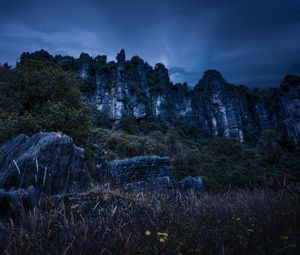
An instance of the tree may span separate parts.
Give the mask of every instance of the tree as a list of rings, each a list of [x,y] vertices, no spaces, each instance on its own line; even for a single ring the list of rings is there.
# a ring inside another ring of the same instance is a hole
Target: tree
[[[21,133],[25,133],[29,135],[39,131],[60,131],[73,137],[76,142],[81,145],[85,145],[90,129],[90,124],[86,113],[86,109],[84,105],[81,101],[80,88],[82,82],[71,73],[64,71],[61,67],[49,65],[33,59],[24,59],[13,69],[7,65],[0,67],[0,143],[1,143]]]

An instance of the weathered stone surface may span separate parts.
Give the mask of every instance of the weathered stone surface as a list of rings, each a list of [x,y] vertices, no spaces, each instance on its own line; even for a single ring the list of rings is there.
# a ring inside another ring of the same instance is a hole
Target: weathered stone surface
[[[194,87],[189,88],[186,84],[174,84],[170,82],[168,71],[163,64],[157,64],[154,68],[135,55],[131,60],[126,60],[125,50],[121,50],[117,57],[117,62],[111,61],[107,64],[105,57],[92,58],[86,54],[82,54],[79,59],[74,59],[73,70],[84,80],[95,83],[95,91],[85,95],[87,101],[96,105],[98,109],[115,123],[114,127],[118,127],[121,120],[128,117],[139,119],[156,116],[169,121],[175,116],[182,118],[215,136],[220,136],[242,142],[257,137],[264,129],[273,129],[285,134],[296,143],[300,143],[300,129],[299,112],[300,107],[299,76],[289,76],[284,82],[284,86],[276,91],[272,97],[263,92],[255,92],[244,86],[236,86],[227,82],[217,70],[208,70]],[[69,70],[70,63],[65,61],[62,57],[54,57],[44,52],[37,52],[25,56],[56,62]]]
[[[120,160],[115,160],[108,162],[106,169],[106,173],[110,178],[112,183],[117,185],[121,185],[134,182],[145,181],[152,178],[170,177],[171,171],[170,164],[170,160],[168,157],[148,156],[141,156]]]
[[[123,48],[117,56],[117,59],[119,66],[123,68],[125,64],[126,54],[125,56],[125,51]]]
[[[154,177],[141,181],[126,183],[128,184],[124,185],[125,190],[133,192],[162,192],[168,190],[175,190],[173,189],[179,190],[183,192],[189,191],[202,192],[205,190],[204,185],[201,178],[199,177],[193,177],[189,176],[184,178],[183,179],[178,181],[173,177],[169,176],[170,177]]]
[[[284,126],[288,135],[295,143],[300,142],[300,76],[293,76],[289,75],[286,76],[283,84],[283,88],[285,92],[280,100],[280,107]]]
[[[135,106],[134,107],[133,112],[133,116],[137,119],[142,119],[146,117],[146,108],[144,104],[142,103],[140,103]]]
[[[153,156],[142,156],[119,160],[115,160],[108,162],[106,167],[98,170],[98,176],[100,181],[105,182],[109,182],[114,186],[123,188],[128,191],[135,192],[158,191],[177,189],[184,191],[192,190],[197,191],[204,191],[204,186],[200,177],[188,177],[178,182],[171,174],[170,158],[166,157],[154,156]]]
[[[32,185],[39,191],[49,194],[54,194],[64,192],[69,192],[73,190],[85,190],[90,186],[91,178],[84,160],[84,151],[73,143],[73,139],[66,135],[62,135],[54,132],[48,133],[41,132],[29,137],[24,135],[20,135],[0,147],[0,188],[4,189],[19,188],[26,188]]]
[[[283,97],[279,107],[282,109],[280,115],[276,115],[269,107],[261,95],[256,98],[252,91],[245,87],[231,85],[225,81],[221,74],[215,70],[210,70],[204,73],[204,75],[193,89],[189,88],[185,85],[178,85],[174,86],[170,81],[167,69],[163,65],[159,64],[152,68],[150,67],[139,58],[135,57],[130,61],[124,61],[125,52],[120,52],[118,56],[118,64],[110,70],[110,75],[99,72],[97,75],[104,78],[98,79],[97,85],[96,96],[92,102],[100,106],[97,108],[104,113],[109,113],[109,117],[117,123],[123,118],[130,116],[139,119],[154,115],[169,120],[174,113],[177,117],[183,118],[215,136],[220,136],[242,142],[249,136],[256,135],[258,136],[261,131],[267,129],[274,129],[285,133],[296,143],[300,141],[299,135],[299,130],[297,118],[299,95],[295,98],[291,99],[291,93]]]
[[[161,192],[165,190],[177,189],[177,182],[174,178],[170,177],[151,177],[153,178],[149,178],[142,181],[131,182],[124,185],[125,190],[133,192]]]

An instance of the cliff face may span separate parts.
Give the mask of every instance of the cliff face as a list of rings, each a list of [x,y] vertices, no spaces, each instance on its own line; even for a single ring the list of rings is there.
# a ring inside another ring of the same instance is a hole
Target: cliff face
[[[292,76],[286,76],[285,80],[282,87],[284,92],[279,101],[280,106],[280,110],[282,118],[282,123],[289,137],[294,141],[299,143],[300,139],[300,77]]]
[[[67,70],[75,71],[84,80],[90,85],[91,89],[84,93],[87,101],[96,105],[98,109],[109,117],[117,127],[120,120],[131,116],[137,120],[153,116],[161,117],[170,121],[174,116],[182,118],[191,123],[195,124],[211,134],[237,140],[241,142],[259,134],[264,129],[274,129],[289,136],[296,143],[300,143],[300,77],[294,76],[287,76],[281,88],[266,92],[254,92],[244,86],[237,86],[227,83],[217,70],[207,70],[196,86],[191,89],[185,84],[174,84],[170,82],[168,71],[162,64],[157,64],[154,68],[135,55],[129,62],[125,56],[125,51],[121,50],[117,57],[117,62],[112,61],[107,63],[106,56],[100,56],[93,58],[86,54],[81,54],[79,59],[57,56],[47,56],[47,61],[54,62],[60,65]],[[35,57],[40,53],[34,53],[21,57],[31,56]]]

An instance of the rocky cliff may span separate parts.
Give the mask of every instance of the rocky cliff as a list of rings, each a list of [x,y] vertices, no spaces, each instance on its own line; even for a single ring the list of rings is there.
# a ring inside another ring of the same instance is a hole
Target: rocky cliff
[[[117,128],[121,119],[128,118],[134,118],[138,120],[150,117],[160,117],[170,122],[176,118],[182,118],[215,136],[221,136],[242,142],[260,134],[262,130],[273,129],[285,134],[296,143],[300,143],[300,77],[287,75],[281,87],[265,92],[254,91],[242,85],[236,86],[227,82],[217,70],[208,70],[194,87],[190,88],[185,84],[173,84],[170,80],[168,71],[163,64],[157,64],[154,68],[135,55],[131,60],[126,60],[125,51],[121,50],[115,61],[107,62],[106,56],[91,57],[83,52],[78,60],[71,57],[53,56],[44,51],[23,54],[21,58],[31,57],[52,63],[61,65],[64,69],[76,72],[86,83],[84,94],[87,101],[97,106],[98,110],[109,117]]]

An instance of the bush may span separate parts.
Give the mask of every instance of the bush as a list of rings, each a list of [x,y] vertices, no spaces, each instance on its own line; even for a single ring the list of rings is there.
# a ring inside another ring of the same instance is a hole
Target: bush
[[[109,160],[116,159],[120,159],[129,157],[153,154],[160,155],[166,155],[167,150],[166,146],[163,141],[159,142],[151,137],[141,136],[127,134],[123,132],[118,132],[99,128],[94,130],[92,135],[105,145],[104,146],[107,152],[107,159]]]
[[[86,104],[87,110],[87,114],[91,122],[93,127],[100,127],[108,129],[111,129],[113,125],[113,123],[108,114],[100,111],[97,109],[96,105],[92,104]]]
[[[294,151],[292,152],[281,147],[281,155],[279,160],[275,162],[271,162],[264,156],[267,150],[260,147],[262,145],[243,144],[233,141],[221,138],[213,138],[192,133],[184,132],[180,129],[166,131],[162,130],[148,130],[146,134],[140,131],[134,135],[119,131],[113,131],[102,129],[97,129],[93,135],[99,139],[103,144],[107,152],[108,159],[120,159],[134,156],[150,154],[155,154],[163,156],[168,156],[171,158],[173,174],[178,178],[182,178],[189,175],[202,177],[207,189],[227,189],[230,187],[253,187],[257,185],[262,185],[266,183],[274,183],[283,184],[283,182],[299,180],[300,174],[299,168],[300,160],[300,155]]]
[[[48,65],[38,61],[24,58],[20,64],[14,69],[9,68],[6,66],[1,67],[0,72],[0,128],[2,131],[0,138],[1,143],[21,133],[30,135],[39,131],[60,131],[69,135],[80,145],[84,145],[89,134],[90,128],[90,123],[86,113],[87,109],[82,103],[79,89],[82,83],[72,74],[65,71],[60,67]]]
[[[143,119],[139,121],[138,126],[139,124],[139,129],[142,134],[148,134],[154,131],[159,131],[165,133],[167,132],[167,122],[160,118],[154,118],[148,117],[147,119]]]
[[[146,104],[148,103],[148,99],[146,94],[143,90],[139,89],[136,91],[136,94],[138,102],[140,102]]]

